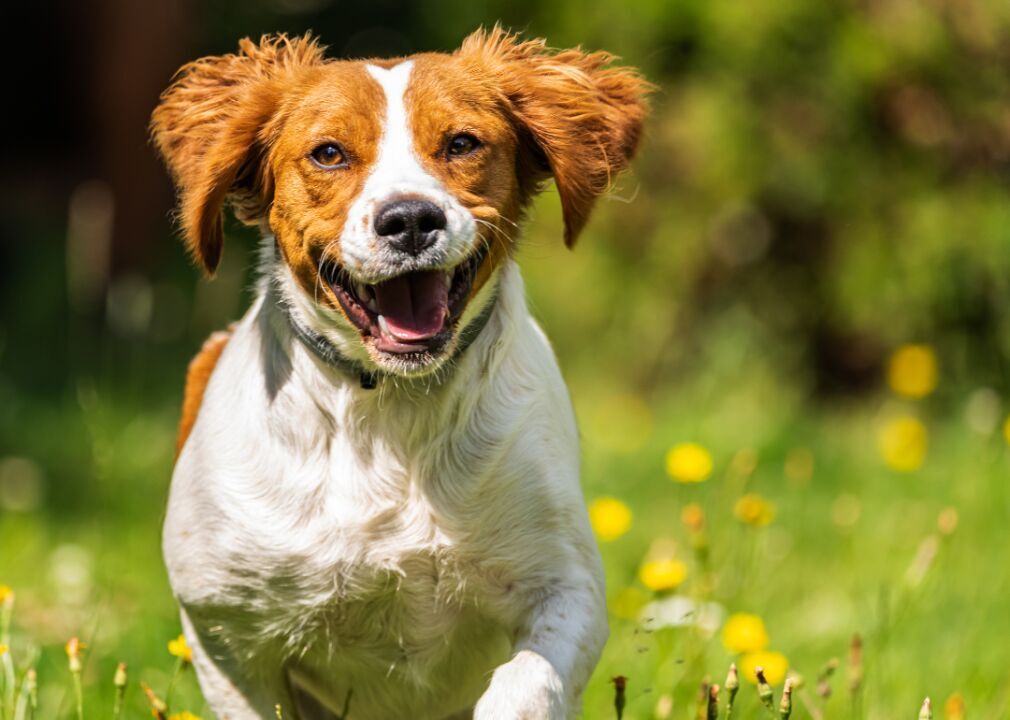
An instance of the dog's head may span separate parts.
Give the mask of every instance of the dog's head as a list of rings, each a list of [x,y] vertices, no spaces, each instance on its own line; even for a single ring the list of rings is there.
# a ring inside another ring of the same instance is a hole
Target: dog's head
[[[263,226],[273,237],[294,286],[356,353],[388,371],[414,375],[436,368],[454,349],[465,312],[513,249],[515,233],[525,207],[547,179],[553,177],[561,199],[567,244],[571,246],[584,226],[594,202],[631,158],[640,134],[648,85],[632,70],[611,67],[608,53],[573,50],[552,53],[541,40],[525,41],[498,29],[473,33],[454,54],[422,54],[396,60],[328,61],[313,38],[263,37],[258,44],[243,39],[238,54],[205,58],[183,67],[153,115],[153,135],[179,189],[181,222],[190,251],[210,274],[218,267],[223,247],[222,209],[227,200],[242,221]]]

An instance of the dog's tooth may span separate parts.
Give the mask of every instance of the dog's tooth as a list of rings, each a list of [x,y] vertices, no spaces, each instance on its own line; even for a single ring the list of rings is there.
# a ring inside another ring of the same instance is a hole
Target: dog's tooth
[[[380,314],[378,317],[378,324],[381,332],[385,335],[391,335],[386,320],[384,316]]]
[[[378,308],[376,300],[374,295],[369,295],[365,301],[366,307],[372,312],[378,314]]]
[[[370,295],[369,291],[368,286],[361,282],[354,282],[354,290],[359,299],[367,300]]]

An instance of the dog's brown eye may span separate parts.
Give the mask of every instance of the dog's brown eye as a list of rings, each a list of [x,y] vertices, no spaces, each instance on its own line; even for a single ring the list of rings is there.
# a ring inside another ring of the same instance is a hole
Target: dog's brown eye
[[[340,147],[332,143],[325,143],[315,148],[310,155],[311,159],[319,166],[325,169],[337,167],[345,163],[345,156]]]
[[[464,133],[455,136],[448,142],[447,153],[451,156],[461,156],[470,154],[480,146],[480,142],[473,136],[469,134]]]

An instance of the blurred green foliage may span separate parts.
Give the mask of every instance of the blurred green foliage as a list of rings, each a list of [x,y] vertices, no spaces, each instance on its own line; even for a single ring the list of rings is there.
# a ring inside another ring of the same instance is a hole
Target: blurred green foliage
[[[709,515],[716,583],[705,595],[727,612],[750,611],[764,616],[775,646],[810,680],[857,630],[867,636],[866,718],[909,717],[923,695],[963,692],[975,717],[1006,717],[1010,570],[1006,555],[1008,451],[998,428],[1008,409],[1010,350],[1010,4],[993,0],[779,0],[761,3],[732,0],[500,2],[342,3],[311,0],[211,1],[191,6],[188,57],[232,51],[239,36],[313,28],[339,56],[451,49],[474,27],[499,21],[557,45],[609,49],[659,85],[640,157],[596,215],[574,252],[563,249],[556,194],[549,192],[535,205],[519,251],[534,312],[554,342],[583,427],[587,496],[616,495],[635,513],[629,533],[604,546],[612,602],[629,589],[652,599],[636,573],[656,539],[671,538],[690,570],[684,592],[697,596],[699,571],[678,516],[684,504],[698,501]],[[67,216],[11,207],[0,285],[0,581],[18,590],[18,657],[38,642],[45,718],[70,711],[61,645],[74,633],[92,643],[85,674],[90,707],[111,706],[111,673],[120,658],[155,687],[164,690],[172,664],[164,646],[179,630],[157,548],[185,363],[207,333],[239,316],[251,294],[254,237],[232,224],[224,266],[217,281],[198,279],[166,222],[149,244],[148,263],[88,286],[75,242],[107,191],[84,185],[66,192]],[[669,693],[681,719],[706,673],[720,682],[731,657],[714,638],[683,628],[651,629],[638,618],[614,616],[612,641],[587,693],[586,717],[610,717],[613,675],[629,675],[627,717],[652,718],[658,698]],[[924,400],[899,399],[885,389],[885,363],[892,349],[905,342],[927,342],[939,357],[940,387]],[[900,414],[918,417],[930,431],[926,461],[910,475],[887,470],[875,445],[880,424]],[[686,439],[701,442],[714,456],[716,473],[699,486],[673,485],[662,470],[666,449]],[[924,578],[910,584],[907,574],[945,507],[958,510],[961,526],[942,540]],[[776,502],[776,522],[761,531],[738,526],[731,510],[743,492],[759,492]],[[782,468],[797,448],[811,452],[815,470],[801,482]],[[179,706],[200,711],[198,692],[189,677],[177,689]],[[828,717],[854,717],[840,680]],[[757,457],[751,473],[733,470],[742,450]],[[132,714],[147,712],[135,691],[128,697]]]

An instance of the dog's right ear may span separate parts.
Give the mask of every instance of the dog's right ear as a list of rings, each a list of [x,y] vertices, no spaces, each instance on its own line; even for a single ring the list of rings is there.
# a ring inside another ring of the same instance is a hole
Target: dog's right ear
[[[240,221],[254,224],[263,219],[271,202],[272,184],[265,158],[283,92],[296,71],[323,63],[323,48],[309,35],[294,38],[278,35],[262,37],[258,44],[247,38],[239,42],[239,53],[202,58],[181,68],[152,115],[152,136],[173,177],[179,196],[179,215],[187,247],[208,273],[213,274],[220,262],[223,246],[223,208],[226,200],[230,200]]]

